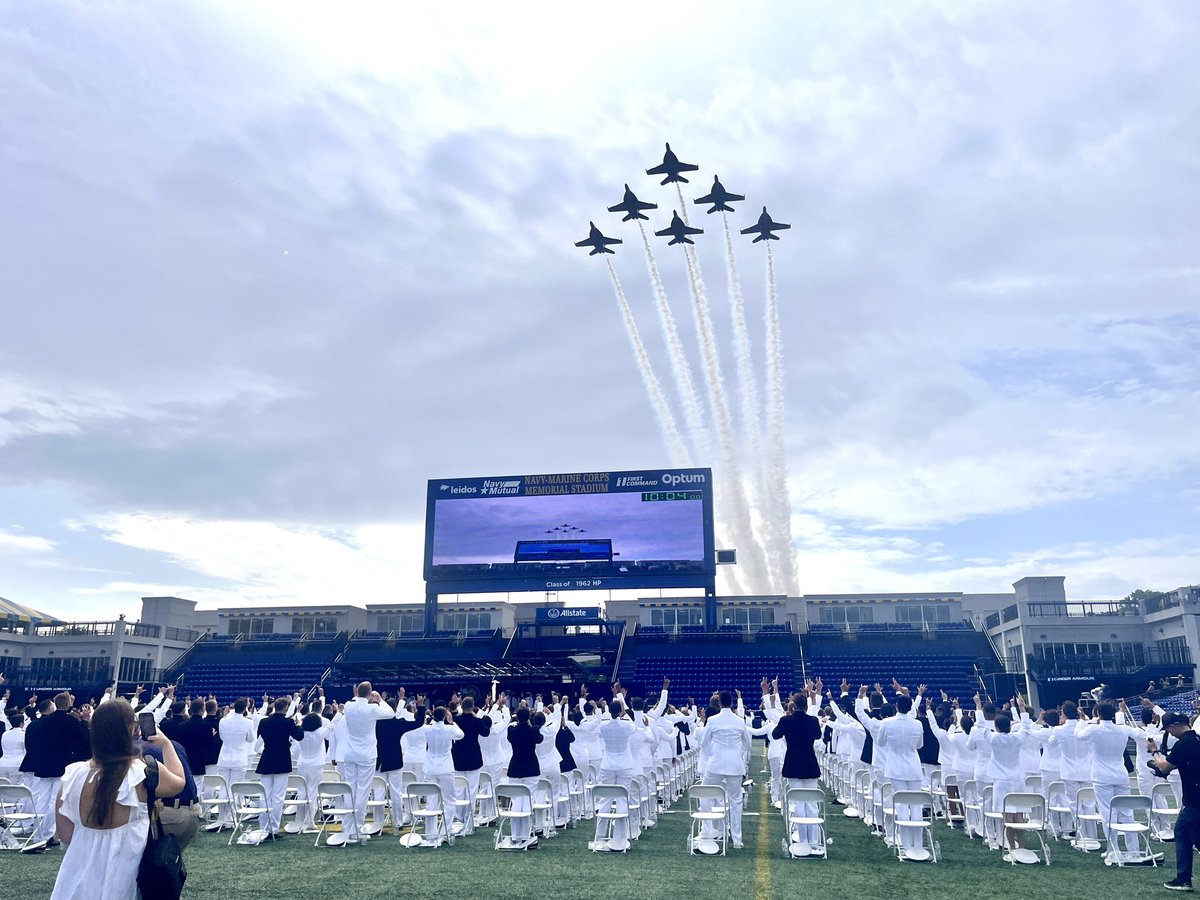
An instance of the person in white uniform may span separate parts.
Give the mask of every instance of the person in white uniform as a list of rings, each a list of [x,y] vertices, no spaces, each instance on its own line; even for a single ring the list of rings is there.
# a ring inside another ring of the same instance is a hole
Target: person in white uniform
[[[345,724],[345,738],[339,745],[345,781],[350,786],[355,813],[349,822],[347,841],[369,838],[362,831],[377,761],[376,722],[381,719],[394,717],[395,711],[372,688],[371,683],[365,681],[356,686],[356,695],[338,715]]]
[[[703,783],[707,785],[718,785],[724,787],[729,805],[730,835],[735,849],[742,849],[742,815],[743,811],[742,784],[747,773],[745,760],[751,743],[751,736],[744,720],[733,711],[733,696],[728,690],[719,693],[720,711],[714,716],[709,717],[700,735],[701,751],[708,751]]]
[[[918,752],[923,745],[924,734],[920,723],[911,716],[913,701],[909,696],[901,695],[895,697],[895,714],[885,719],[880,723],[875,741],[877,747],[884,753],[883,777],[892,784],[893,791],[918,791],[927,789]],[[899,837],[902,851],[908,853],[921,847],[922,833],[920,828],[906,826],[899,829]],[[921,817],[921,809],[907,805],[896,808],[895,815],[899,818],[911,820]]]

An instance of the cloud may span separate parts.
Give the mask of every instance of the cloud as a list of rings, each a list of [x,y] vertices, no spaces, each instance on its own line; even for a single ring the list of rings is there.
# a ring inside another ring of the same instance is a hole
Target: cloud
[[[0,528],[0,553],[46,553],[52,551],[55,547],[55,543],[45,537],[16,533]]]
[[[788,442],[794,510],[841,535],[817,571],[846,573],[869,552],[878,578],[961,559],[963,579],[1009,571],[1012,542],[962,548],[946,537],[955,526],[1078,504],[1088,519],[1108,517],[1113,494],[1155,485],[1195,506],[1199,331],[1192,161],[1200,129],[1190,109],[1200,17],[1168,4],[1122,10],[896,3],[887,12],[856,2],[816,10],[747,3],[731,31],[724,6],[703,3],[670,34],[611,16],[572,31],[556,6],[472,16],[375,4],[333,12],[321,5],[185,4],[176,8],[27,6],[0,13],[0,72],[9,137],[0,144],[0,186],[11,213],[1,219],[0,318],[0,486],[69,493],[73,521],[103,521],[107,544],[144,552],[148,570],[119,584],[170,584],[179,567],[183,588],[276,600],[332,581],[302,582],[285,574],[309,553],[349,573],[364,556],[364,521],[419,530],[426,478],[445,475],[651,467],[664,457],[603,271],[571,247],[593,217],[627,241],[615,260],[661,376],[666,362],[635,233],[605,217],[625,181],[667,213],[678,200],[643,174],[665,142],[702,165],[692,198],[713,172],[749,198],[735,225],[765,204],[793,228],[777,249],[788,382]],[[762,256],[737,245],[756,348],[762,345]],[[681,259],[660,249],[660,262],[686,343],[695,344]],[[719,239],[699,244],[720,335],[728,334]],[[366,562],[365,588],[420,558],[415,539],[400,557]],[[263,582],[230,533],[274,559]],[[919,529],[916,548],[889,532]],[[1103,579],[1101,559],[1078,576]],[[8,521],[37,516],[35,500]],[[108,590],[80,576],[80,590]]]
[[[364,525],[338,530],[262,522],[198,520],[142,514],[96,517],[90,522],[108,541],[167,557],[184,577],[173,583],[144,584],[139,582],[117,581],[75,591],[86,594],[177,594],[210,606],[251,605],[262,606],[304,603],[348,603],[359,605],[406,598],[413,603],[423,599],[420,548],[424,530],[414,526]]]

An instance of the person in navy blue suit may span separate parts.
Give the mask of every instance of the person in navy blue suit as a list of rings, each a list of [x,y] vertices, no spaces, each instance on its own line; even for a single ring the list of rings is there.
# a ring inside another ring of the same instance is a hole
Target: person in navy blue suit
[[[273,835],[279,835],[288,775],[292,773],[291,741],[303,741],[304,735],[302,728],[286,715],[291,701],[286,697],[275,700],[274,712],[259,722],[257,732],[263,743],[263,750],[256,771],[260,776],[266,795],[268,811],[259,817],[260,828]]]

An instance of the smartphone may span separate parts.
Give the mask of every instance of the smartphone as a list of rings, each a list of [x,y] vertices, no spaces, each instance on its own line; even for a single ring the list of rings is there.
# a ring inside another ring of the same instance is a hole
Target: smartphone
[[[138,716],[138,723],[140,728],[142,740],[145,741],[157,733],[155,718],[152,712],[140,713]]]

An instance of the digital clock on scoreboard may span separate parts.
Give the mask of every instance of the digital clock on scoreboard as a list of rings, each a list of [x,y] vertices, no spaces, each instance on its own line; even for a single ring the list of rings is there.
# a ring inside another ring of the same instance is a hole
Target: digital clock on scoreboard
[[[661,491],[659,492],[642,492],[641,497],[643,502],[658,501],[700,500],[702,500],[702,491]]]

